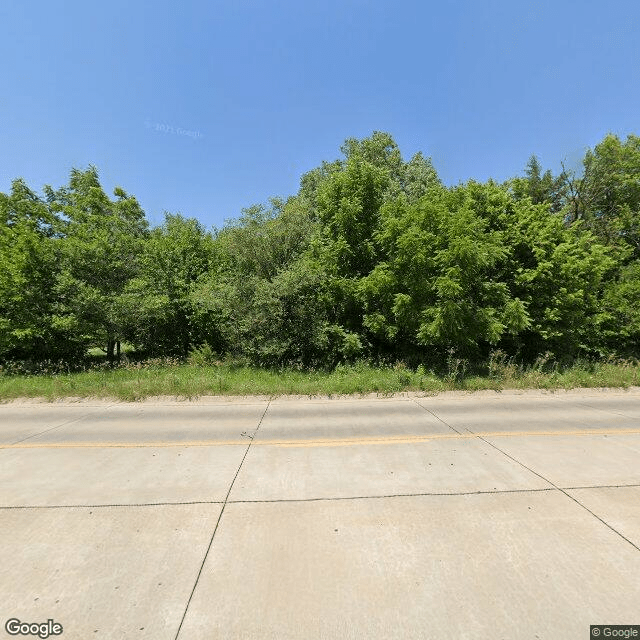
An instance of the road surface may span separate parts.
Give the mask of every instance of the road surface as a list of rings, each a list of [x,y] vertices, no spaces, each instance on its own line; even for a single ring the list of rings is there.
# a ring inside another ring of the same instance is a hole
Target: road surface
[[[148,638],[153,640],[423,638],[588,640],[590,624],[640,624],[640,390],[454,394],[427,397],[314,399],[206,398],[196,402],[153,401],[134,404],[101,402],[0,404],[0,637],[10,637],[5,622],[61,624],[63,640]]]

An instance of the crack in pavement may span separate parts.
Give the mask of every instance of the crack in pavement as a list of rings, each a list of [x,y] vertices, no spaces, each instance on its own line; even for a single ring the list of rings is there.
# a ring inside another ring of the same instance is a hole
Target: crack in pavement
[[[452,492],[419,492],[349,496],[339,496],[304,498],[243,499],[222,501],[186,501],[164,502],[134,503],[81,504],[65,505],[10,505],[0,506],[0,510],[20,510],[92,508],[126,508],[200,505],[270,503],[309,502],[357,500],[389,499],[410,497],[487,495],[557,491],[612,489],[631,488],[640,488],[640,482],[630,484],[608,485],[589,485],[565,487],[557,487],[553,486],[542,488],[464,491]]]
[[[604,409],[600,407],[591,405],[580,401],[576,401],[575,404],[600,411],[606,413],[608,413],[627,418],[633,420],[637,417],[628,415],[625,413],[611,409]]]
[[[76,418],[68,420],[58,425],[49,428],[16,441],[6,446],[2,446],[2,448],[16,448],[22,443],[26,441],[44,434],[54,430],[81,420],[97,413],[99,409],[102,410],[111,408],[114,405],[108,405],[105,407],[96,408],[96,410],[90,412],[82,415]]]
[[[411,497],[443,497],[487,495],[542,492],[585,489],[608,489],[617,488],[640,487],[640,484],[630,484],[628,485],[612,485],[569,487],[562,488],[553,486],[544,488],[487,490],[448,492],[423,492],[375,495],[331,497],[303,498],[261,499],[241,499],[228,501],[228,504],[244,504],[259,503],[304,502],[334,501],[355,500],[388,499]]]
[[[104,508],[124,508],[177,506],[192,505],[206,505],[223,504],[223,501],[177,501],[173,502],[125,503],[82,504],[60,505],[8,505],[0,506],[0,510],[15,510],[19,509],[32,510],[45,509]]]
[[[514,457],[510,455],[483,437],[478,436],[480,440],[486,443],[507,457],[543,480],[559,491],[586,511],[638,551],[640,552],[640,547],[633,542],[582,503],[576,498],[568,493],[566,492],[572,489],[564,489],[556,485],[541,474],[535,471]]]
[[[257,433],[269,408],[271,401],[269,400],[261,417],[246,448],[245,452],[232,481],[230,485],[213,531],[203,558],[194,584],[185,607],[182,617],[175,636],[174,640],[178,640],[183,624],[189,609],[190,604],[198,584],[208,556],[213,544],[214,539],[220,524],[224,511],[229,499],[230,494],[249,451],[253,443],[253,438]]]
[[[445,425],[456,433],[462,435],[461,432],[456,429],[450,425],[432,411],[420,404],[415,398],[410,398],[414,403],[430,414]]]
[[[412,497],[448,497],[474,495],[527,493],[554,491],[553,486],[548,488],[526,489],[488,490],[449,492],[424,492],[362,496],[325,497],[307,498],[254,499],[246,499],[230,500],[227,504],[243,504],[284,503],[328,502],[338,501],[361,500],[390,499]]]
[[[476,433],[465,427],[466,431],[484,442],[511,460],[549,484],[554,489],[562,493],[586,511],[638,551],[640,551],[640,547],[633,542],[599,516],[584,505],[578,499],[567,493],[568,489],[564,489],[556,485],[547,478],[532,469],[514,457],[510,455],[486,439],[486,437],[499,437],[500,434],[493,435]],[[428,411],[446,425],[455,431],[453,427],[430,411]],[[608,410],[600,410],[605,412]],[[559,435],[561,433],[555,432]]]

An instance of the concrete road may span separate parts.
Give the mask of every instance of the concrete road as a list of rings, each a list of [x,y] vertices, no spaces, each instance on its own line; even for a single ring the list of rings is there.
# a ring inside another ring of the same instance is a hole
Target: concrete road
[[[592,624],[640,624],[640,388],[627,391],[515,392],[354,399],[205,399],[195,402],[4,404],[0,413],[0,637],[14,637],[5,628],[5,622],[61,624],[63,640],[150,638],[154,640],[415,638],[588,640]]]

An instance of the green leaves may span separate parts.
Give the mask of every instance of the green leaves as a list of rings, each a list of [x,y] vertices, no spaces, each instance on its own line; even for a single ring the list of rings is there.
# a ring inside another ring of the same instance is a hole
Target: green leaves
[[[499,233],[488,229],[487,222],[477,213],[474,202],[462,187],[452,190],[433,188],[417,204],[411,205],[404,200],[389,204],[383,211],[381,228],[376,238],[389,255],[384,270],[386,277],[381,279],[378,266],[367,279],[367,286],[362,288],[366,295],[368,308],[377,311],[377,334],[381,334],[380,317],[395,319],[398,327],[386,332],[388,337],[402,336],[406,344],[445,347],[454,343],[473,350],[483,341],[496,342],[505,328],[499,320],[508,299],[506,286],[498,286],[493,280],[491,272],[494,266],[506,253]]]
[[[96,169],[91,167],[85,171],[72,169],[69,185],[56,191],[46,187],[48,206],[63,217],[58,218],[60,231],[55,240],[56,253],[58,260],[56,278],[52,288],[55,298],[52,320],[55,327],[67,334],[67,340],[80,343],[85,347],[96,345],[113,349],[114,342],[123,338],[129,321],[123,311],[125,307],[122,298],[128,283],[137,275],[142,244],[148,233],[148,225],[143,212],[136,200],[120,188],[115,189],[116,201],[110,200],[101,187]]]
[[[24,358],[36,354],[43,358],[72,354],[78,345],[64,339],[64,333],[52,318],[57,303],[55,292],[56,277],[59,271],[59,254],[55,235],[61,223],[48,205],[33,193],[22,180],[14,180],[10,194],[0,194],[0,301],[0,357],[15,357]]]
[[[336,174],[324,183],[318,193],[318,212],[330,239],[338,243],[340,247],[340,257],[339,268],[344,275],[364,275],[372,269],[377,258],[373,235],[377,228],[380,208],[383,203],[384,193],[390,181],[385,171],[365,161],[357,154],[348,160],[344,171]]]
[[[194,288],[216,268],[217,258],[213,236],[196,220],[177,215],[166,213],[164,223],[151,231],[139,254],[137,275],[126,284],[121,302],[130,308],[129,321],[125,326],[125,334],[128,340],[142,351],[155,356],[186,356],[189,351],[205,342],[210,341],[216,349],[220,347],[216,327],[207,326],[191,298]]]
[[[78,355],[94,344],[113,350],[114,341],[125,339],[147,354],[184,356],[195,348],[237,355],[263,365],[301,364],[328,365],[355,358],[483,358],[495,346],[507,355],[530,359],[548,351],[558,355],[638,353],[640,293],[639,276],[640,138],[608,136],[584,157],[585,176],[551,176],[532,155],[523,175],[502,185],[472,182],[449,188],[442,185],[430,161],[419,153],[406,163],[391,135],[378,131],[368,138],[346,140],[342,159],[325,163],[304,175],[297,195],[244,209],[240,218],[211,233],[196,220],[166,213],[164,224],[150,231],[139,202],[119,186],[111,199],[102,189],[96,169],[72,170],[68,185],[57,190],[45,186],[43,200],[20,179],[13,182],[10,194],[0,194],[0,357]]]
[[[515,335],[527,329],[531,326],[531,319],[526,309],[526,305],[519,298],[513,298],[505,304],[501,320],[506,330],[511,334]]]

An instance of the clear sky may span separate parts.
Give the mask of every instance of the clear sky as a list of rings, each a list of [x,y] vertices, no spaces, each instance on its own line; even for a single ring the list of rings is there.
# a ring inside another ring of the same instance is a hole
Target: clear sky
[[[2,92],[0,100],[0,191],[8,192],[12,178],[22,177],[38,192],[45,183],[57,188],[68,181],[70,169],[95,164],[109,194],[117,184],[137,196],[152,223],[161,223],[164,210],[200,219],[207,226],[221,226],[224,219],[237,217],[243,207],[296,192],[301,174],[337,156],[344,138],[369,136],[375,129],[392,133],[406,160],[418,150],[431,157],[445,184],[492,177],[500,181],[522,172],[531,153],[537,153],[544,167],[558,170],[562,159],[575,168],[586,147],[595,145],[607,132],[640,134],[640,2],[636,0],[479,0],[469,1],[304,0],[162,1],[111,0],[104,2],[3,0],[0,4]]]

